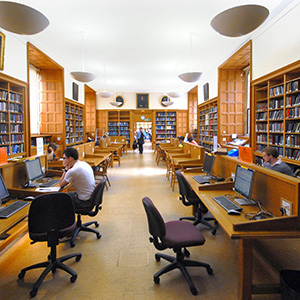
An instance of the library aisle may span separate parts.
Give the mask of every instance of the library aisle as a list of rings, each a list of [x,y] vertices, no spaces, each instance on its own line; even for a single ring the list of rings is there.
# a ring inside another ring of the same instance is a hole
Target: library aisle
[[[156,250],[149,240],[148,226],[145,213],[142,204],[142,198],[147,195],[152,199],[166,221],[177,219],[182,216],[189,216],[192,208],[184,206],[178,199],[178,186],[173,193],[165,176],[165,164],[156,165],[150,143],[146,143],[143,156],[130,150],[121,158],[121,165],[107,171],[112,185],[109,190],[104,192],[103,208],[94,219],[99,221],[102,238],[97,240],[93,234],[81,232],[73,249],[67,242],[58,245],[58,256],[76,252],[82,252],[82,258],[80,262],[71,259],[66,263],[78,273],[77,281],[72,284],[69,279],[69,275],[59,269],[54,275],[49,274],[41,286],[35,299],[60,300],[91,300],[95,299],[108,300],[181,300],[191,299],[214,300],[233,300],[237,298],[237,245],[235,241],[229,239],[220,227],[215,237],[208,228],[199,227],[206,238],[206,242],[204,246],[190,248],[191,259],[203,261],[209,263],[214,271],[214,276],[209,276],[203,268],[188,268],[198,290],[198,296],[192,296],[189,288],[180,272],[176,270],[162,276],[159,285],[153,284],[153,274],[167,263],[164,261],[156,262],[154,256]],[[38,243],[30,245],[30,237],[26,234],[8,249],[0,253],[0,299],[5,300],[18,300],[29,299],[29,292],[42,270],[32,270],[27,273],[24,280],[18,280],[18,273],[24,267],[45,260],[48,254],[48,249],[46,243]],[[280,296],[253,296],[253,299],[278,300]],[[256,282],[260,282],[269,276],[256,267],[260,272]],[[173,254],[172,250],[164,250],[165,253]],[[92,219],[84,216],[84,221]]]

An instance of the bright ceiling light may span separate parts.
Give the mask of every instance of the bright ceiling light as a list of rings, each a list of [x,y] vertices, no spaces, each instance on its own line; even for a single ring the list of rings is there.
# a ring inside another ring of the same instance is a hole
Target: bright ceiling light
[[[202,74],[201,72],[193,72],[191,71],[192,59],[192,33],[190,33],[190,72],[186,72],[179,75],[178,76],[180,79],[186,82],[195,82],[199,80]]]
[[[4,1],[0,1],[0,27],[8,31],[18,34],[27,35],[31,35],[36,34],[44,30],[50,23],[48,19],[43,14],[36,10],[28,6],[21,4],[12,2]]]
[[[166,94],[172,98],[179,98],[181,95],[179,92],[173,91]]]
[[[114,102],[110,102],[111,105],[116,106],[117,106],[117,107],[122,105],[122,103],[120,102],[115,102],[117,101]]]
[[[268,9],[262,6],[258,5],[243,5],[241,6],[234,7],[220,13],[211,20],[211,26],[218,32],[222,35],[230,37],[237,37],[245,35],[251,32],[260,26],[267,18],[269,14]]]
[[[109,98],[114,94],[112,92],[106,91],[102,91],[98,93],[99,96],[103,98]]]
[[[82,82],[89,82],[95,79],[96,77],[94,74],[87,72],[84,71],[84,62],[85,58],[84,51],[84,32],[80,32],[82,36],[82,71],[78,71],[72,72],[69,74],[76,80]]]
[[[166,101],[168,102],[163,102],[163,106],[170,106],[174,104],[174,102],[172,101]]]

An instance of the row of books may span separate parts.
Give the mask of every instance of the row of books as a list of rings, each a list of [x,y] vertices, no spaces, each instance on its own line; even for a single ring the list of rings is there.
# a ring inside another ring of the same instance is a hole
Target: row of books
[[[160,122],[163,121],[164,123],[165,119],[165,118],[160,117],[156,117],[156,122]]]
[[[23,123],[23,115],[19,114],[12,114],[11,112],[10,117],[10,122],[19,123]]]
[[[158,125],[157,124],[156,129],[165,129],[165,125]]]
[[[299,94],[297,95],[287,96],[286,99],[286,107],[300,105],[300,96]]]
[[[261,111],[266,110],[268,109],[267,102],[258,102],[256,108],[257,111]]]
[[[283,132],[284,130],[284,123],[281,122],[277,123],[272,123],[274,122],[270,123],[270,126],[269,124],[270,130],[268,131],[273,132]]]
[[[23,132],[23,125],[11,124],[10,125],[10,131],[14,133],[18,133]]]
[[[267,112],[259,112],[257,113],[256,114],[256,120],[267,120]]]
[[[299,123],[293,122],[286,122],[286,132],[300,132],[300,123],[298,122]]]
[[[15,145],[11,145],[11,154],[15,154],[24,152],[24,144],[13,144]]]
[[[275,111],[270,111],[269,114],[269,119],[274,120],[283,119],[283,110],[277,110]]]
[[[282,108],[284,105],[284,103],[283,99],[278,99],[274,100],[270,100],[269,104],[269,108],[271,109],[275,109]]]
[[[8,103],[6,102],[0,101],[0,110],[3,111],[8,111]]]
[[[275,145],[283,145],[283,135],[269,135],[269,143]]]
[[[8,125],[6,124],[0,124],[0,133],[7,133],[8,131]]]
[[[9,142],[8,135],[1,135],[0,138],[0,144],[8,144]]]
[[[300,87],[299,82],[300,84],[300,80],[298,79],[287,83],[286,86],[286,92],[291,92],[298,91]]]
[[[108,126],[129,126],[129,122],[108,122]]]
[[[118,135],[118,130],[109,130],[109,135],[112,136],[118,136],[119,134]]]
[[[130,138],[130,132],[128,131],[120,131],[120,135],[123,136],[127,137],[125,138]]]
[[[24,135],[22,134],[12,134],[11,137],[11,143],[24,142]]]
[[[17,94],[13,92],[8,93],[8,91],[1,90],[0,93],[0,99],[8,101],[6,100],[8,100],[8,96],[9,94],[9,99],[12,101],[16,102],[21,103],[22,97],[22,95],[18,94]]]
[[[4,112],[0,112],[0,122],[7,122],[7,118],[8,114]]]
[[[285,140],[286,146],[295,147],[299,147],[300,145],[300,135],[295,135],[297,136],[292,135],[288,135],[287,137],[286,135],[286,142]]]
[[[260,134],[261,135],[257,135],[257,142],[260,143],[267,143],[267,136],[265,133],[264,135]]]
[[[268,131],[268,124],[266,123],[257,123],[256,126],[256,130],[257,132],[262,131]]]
[[[285,155],[288,159],[299,160],[300,160],[300,150],[294,149],[286,149],[285,151]]]
[[[279,85],[281,86],[277,86],[272,88],[270,88],[269,94],[270,92],[270,97],[272,97],[276,96],[281,95],[284,93],[284,87],[283,85]]]
[[[68,113],[65,113],[65,118],[68,119],[73,119],[73,115]]]
[[[172,126],[168,125],[167,127],[166,125],[166,129],[168,129],[175,130],[176,128],[176,126]]]
[[[297,107],[286,109],[286,118],[300,118],[300,106],[298,107]]]
[[[10,112],[24,113],[23,112],[23,105],[18,103],[11,103],[10,102],[9,107]]]

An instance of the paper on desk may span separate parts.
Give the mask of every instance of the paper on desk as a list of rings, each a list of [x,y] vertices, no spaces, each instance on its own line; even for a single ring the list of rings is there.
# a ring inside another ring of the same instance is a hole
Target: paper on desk
[[[35,191],[42,192],[57,192],[62,188],[60,187],[46,187],[42,188],[38,187]]]

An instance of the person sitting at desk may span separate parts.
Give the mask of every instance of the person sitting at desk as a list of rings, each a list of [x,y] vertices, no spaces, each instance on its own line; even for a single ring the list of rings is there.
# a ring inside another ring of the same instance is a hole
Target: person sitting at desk
[[[280,158],[278,158],[278,153],[276,149],[271,147],[267,147],[262,150],[263,158],[264,162],[262,166],[275,171],[281,172],[281,173],[295,177],[295,176],[291,169],[286,163],[282,162]]]
[[[50,143],[48,146],[47,153],[47,157],[48,161],[58,160],[56,159],[58,159],[55,154],[55,152],[58,148],[59,146],[55,143]]]
[[[188,142],[195,145],[199,145],[198,144],[191,136],[188,138]]]
[[[60,179],[59,184],[61,187],[65,186],[70,183],[71,183],[75,190],[74,192],[70,192],[68,193],[71,197],[73,201],[75,208],[89,207],[91,203],[90,202],[91,195],[95,187],[95,183],[94,174],[91,166],[87,163],[83,161],[79,161],[79,156],[78,152],[75,148],[69,147],[63,151],[63,164],[65,168],[63,173]]]

